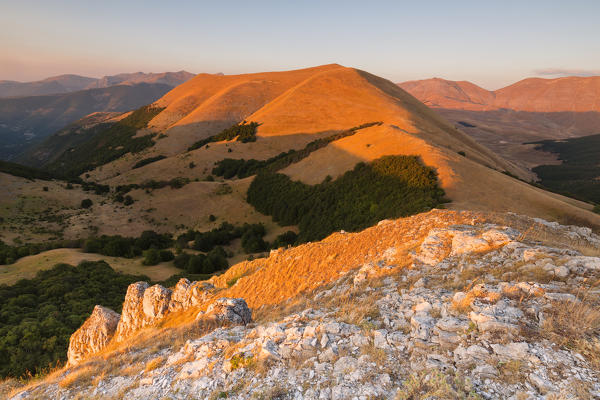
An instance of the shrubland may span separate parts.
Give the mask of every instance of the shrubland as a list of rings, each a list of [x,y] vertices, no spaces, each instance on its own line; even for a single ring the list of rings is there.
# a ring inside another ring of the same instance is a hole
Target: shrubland
[[[593,135],[563,140],[547,140],[534,143],[538,145],[537,149],[557,154],[562,163],[558,165],[541,165],[532,169],[541,179],[540,183],[545,187],[568,196],[600,204],[600,182],[598,178],[600,174],[600,168],[598,164],[600,157],[600,135]]]
[[[130,258],[142,255],[143,251],[151,249],[160,250],[165,249],[171,246],[173,242],[170,236],[165,234],[159,234],[153,231],[145,231],[137,238],[123,237],[119,235],[115,235],[111,236],[105,235],[95,238],[90,238],[85,241],[83,245],[83,251],[89,253],[97,253],[108,256],[117,257],[123,257]]]

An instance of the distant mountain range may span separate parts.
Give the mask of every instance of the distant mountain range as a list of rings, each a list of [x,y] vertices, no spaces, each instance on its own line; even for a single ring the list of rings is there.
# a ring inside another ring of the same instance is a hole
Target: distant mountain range
[[[552,79],[528,78],[495,91],[489,91],[467,81],[450,81],[438,78],[404,82],[398,85],[430,107],[485,111],[503,109],[532,112],[600,112],[600,75],[591,77],[567,77]]]
[[[8,94],[12,95],[30,93],[36,94],[23,97],[10,97],[0,98],[0,159],[10,160],[29,149],[33,145],[40,142],[47,136],[92,113],[99,112],[125,112],[155,101],[174,87],[193,77],[191,73],[182,71],[150,74],[137,73],[108,76],[100,79],[88,78],[75,75],[65,75],[36,82],[24,83],[4,82],[0,83],[0,96]],[[45,94],[49,92],[56,94]]]
[[[69,74],[50,77],[43,80],[30,82],[21,82],[4,80],[0,81],[0,97],[18,97],[68,93],[85,89],[100,88],[105,88],[117,85],[132,85],[140,83],[147,83],[164,84],[174,87],[190,79],[194,74],[184,71],[177,72],[151,73],[135,72],[137,73],[126,73],[110,76],[105,76],[101,78],[93,78],[82,76]]]
[[[473,137],[505,158],[531,169],[537,165],[556,163],[556,157],[533,150],[534,145],[524,145],[524,143],[548,139],[564,139],[600,134],[600,75],[592,77],[568,77],[552,79],[529,78],[495,91],[489,91],[467,81],[451,81],[438,78],[404,82],[398,85],[404,89]]]

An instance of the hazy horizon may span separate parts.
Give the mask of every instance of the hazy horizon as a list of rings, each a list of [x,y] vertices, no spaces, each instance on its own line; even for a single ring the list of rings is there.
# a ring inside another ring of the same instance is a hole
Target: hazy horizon
[[[362,2],[306,2],[295,4],[272,2],[253,4],[230,2],[221,4],[186,2],[166,3],[150,1],[87,3],[63,0],[50,4],[37,0],[15,3],[3,2],[0,22],[0,80],[32,81],[63,74],[74,74],[93,77],[140,71],[149,72],[180,71],[232,74],[295,69],[331,63],[336,63],[365,70],[396,82],[437,77],[452,80],[468,80],[485,88],[493,90],[528,77],[551,78],[568,75],[587,76],[600,74],[600,28],[595,18],[600,12],[600,2],[581,0],[566,4],[556,1],[532,1],[527,4],[511,1],[495,4],[466,1],[451,4],[439,1],[420,5],[381,1],[371,4],[367,10]]]

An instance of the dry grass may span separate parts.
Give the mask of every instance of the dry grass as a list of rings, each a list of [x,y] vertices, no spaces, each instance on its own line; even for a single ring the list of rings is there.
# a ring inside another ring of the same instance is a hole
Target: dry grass
[[[412,374],[404,381],[402,386],[396,395],[395,400],[416,400],[439,399],[454,399],[479,400],[482,398],[475,393],[470,383],[462,377],[457,375],[451,376],[434,369],[435,370],[427,370]]]
[[[492,222],[513,227],[521,232],[518,240],[526,242],[538,242],[549,247],[568,248],[578,251],[584,255],[597,257],[600,256],[600,249],[585,239],[576,239],[567,235],[562,231],[557,231],[554,229],[533,221],[527,217],[511,214],[491,214],[490,218]],[[570,225],[585,226],[589,225],[588,221],[580,219],[573,220],[573,218],[567,219],[564,215],[560,223]],[[600,232],[598,226],[592,226],[596,234]]]
[[[340,276],[378,257],[390,248],[396,248],[396,255],[389,262],[400,267],[411,264],[412,258],[409,253],[428,233],[433,222],[438,226],[445,226],[470,222],[478,218],[476,213],[434,210],[430,212],[402,219],[387,222],[367,229],[358,233],[335,233],[320,242],[306,244],[275,253],[271,257],[238,264],[233,266],[221,276],[211,278],[211,282],[218,288],[224,289],[217,295],[227,297],[243,297],[253,310],[265,305],[279,305],[301,294],[306,294],[318,288],[322,288],[340,278]],[[229,288],[227,282],[243,274],[247,276]]]
[[[146,373],[154,370],[158,368],[164,363],[165,359],[165,357],[161,356],[159,356],[152,359],[146,363],[144,370]]]
[[[581,301],[556,301],[552,303],[552,307],[544,312],[546,317],[541,328],[541,334],[561,346],[564,346],[580,353],[596,368],[600,368],[600,340],[597,338],[600,333],[600,309],[597,304],[588,303],[585,299]]]
[[[461,299],[454,300],[453,298],[451,307],[461,313],[468,313],[471,309],[471,305],[475,299],[493,304],[500,300],[502,294],[495,292],[488,292],[484,287],[479,285],[473,286],[475,282],[474,280],[471,285],[465,289],[465,296]]]
[[[92,379],[97,373],[97,368],[92,365],[85,365],[80,367],[73,370],[61,380],[58,383],[61,388],[70,388],[74,386],[80,386],[86,384],[91,383]]]
[[[526,379],[525,365],[524,365],[523,361],[514,359],[506,362],[498,362],[498,368],[500,375],[501,381],[510,384],[514,384],[525,381]]]

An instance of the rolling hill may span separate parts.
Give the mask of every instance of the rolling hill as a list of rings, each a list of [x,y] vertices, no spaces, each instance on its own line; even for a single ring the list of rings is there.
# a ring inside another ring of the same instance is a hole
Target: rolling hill
[[[223,214],[216,208],[189,209],[200,199],[192,197],[192,188],[197,187],[209,193],[215,182],[202,182],[210,175],[215,164],[226,158],[265,160],[292,149],[299,150],[314,140],[367,123],[378,121],[382,124],[361,129],[351,136],[336,140],[281,171],[308,184],[319,183],[329,175],[333,178],[340,176],[360,162],[368,162],[385,155],[417,155],[427,165],[436,169],[441,185],[451,200],[453,208],[520,212],[555,219],[571,217],[596,223],[598,216],[588,211],[591,206],[538,189],[501,173],[507,171],[526,180],[532,179],[532,173],[501,158],[457,129],[395,84],[366,72],[334,64],[294,71],[223,76],[201,74],[174,89],[151,105],[160,110],[135,137],[152,137],[146,148],[129,153],[87,172],[90,179],[112,186],[141,183],[151,177],[156,180],[168,180],[179,176],[200,181],[180,188],[177,197],[185,218],[174,217],[173,224],[180,223],[194,214]],[[192,144],[244,120],[259,122],[255,142],[221,141],[188,152]],[[168,201],[161,202],[160,188],[150,197],[141,190],[134,190],[131,196],[167,207]],[[251,182],[250,177],[242,179],[227,179],[223,182],[242,194]],[[139,168],[133,168],[139,161],[157,159]],[[168,215],[165,209],[159,215]]]
[[[262,222],[274,236],[289,228],[277,226],[270,216],[259,213],[246,200],[246,193],[255,177],[216,176],[213,170],[226,159],[268,163],[271,158],[282,159],[272,171],[308,185],[314,185],[328,179],[335,181],[361,162],[370,163],[384,156],[416,156],[426,166],[434,169],[441,187],[452,202],[445,207],[486,211],[511,211],[565,222],[576,221],[592,226],[600,226],[600,216],[591,212],[591,205],[542,190],[508,176],[504,171],[530,181],[532,173],[500,157],[475,141],[393,83],[363,71],[334,64],[293,71],[222,76],[202,74],[175,88],[153,103],[90,135],[94,140],[71,141],[78,130],[62,135],[66,142],[47,147],[47,154],[56,152],[41,165],[53,166],[55,172],[74,170],[83,171],[81,178],[110,186],[111,191],[101,207],[94,207],[83,217],[72,216],[72,227],[66,237],[76,237],[85,231],[86,224],[94,225],[99,233],[137,235],[148,229],[172,233],[187,229],[207,230],[224,220],[233,223]],[[254,121],[258,123],[253,141],[218,140],[188,151],[196,141],[213,136],[243,121]],[[114,200],[120,185],[134,201],[125,208]],[[214,216],[217,222],[211,222],[209,216]]]

